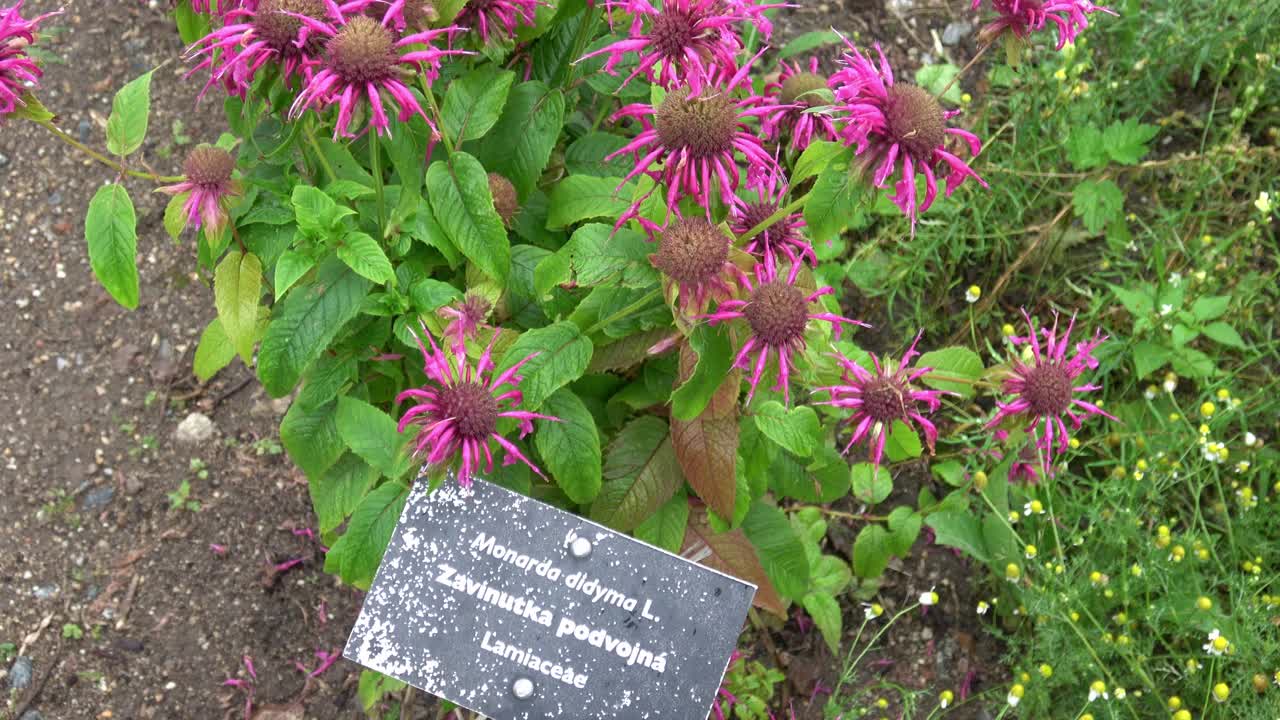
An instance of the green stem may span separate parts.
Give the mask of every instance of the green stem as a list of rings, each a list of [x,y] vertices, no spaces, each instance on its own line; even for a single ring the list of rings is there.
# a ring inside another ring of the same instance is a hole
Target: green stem
[[[327,158],[322,151],[315,136],[313,125],[308,121],[304,128],[304,133],[310,146],[315,154],[317,161],[331,182],[335,181],[337,177]]]
[[[385,224],[386,218],[385,207],[384,182],[381,164],[381,156],[380,143],[376,133],[371,132],[368,137],[370,152],[370,169],[374,183],[376,214],[380,237],[385,237]]]
[[[737,237],[739,244],[758,235],[784,219],[803,206],[809,197],[809,193],[794,200],[786,206],[781,208],[755,226]]]
[[[439,130],[440,137],[446,149],[447,153],[451,156],[454,151],[453,143],[443,126],[445,122],[432,90],[426,79],[426,74],[420,76],[423,93],[428,101],[432,114],[435,119],[435,124]]]
[[[636,311],[646,306],[654,299],[660,297],[662,292],[660,288],[655,288],[639,299],[614,313],[604,319],[597,322],[588,328],[584,334],[591,335],[616,321],[624,318],[630,315]]]
[[[35,122],[46,129],[63,142],[84,153],[93,159],[115,170],[123,175],[149,180],[157,183],[168,184],[181,182],[186,178],[179,176],[163,176],[137,170],[128,169],[118,162],[98,152],[78,141],[49,122]]]
[[[572,85],[577,72],[577,64],[585,50],[587,45],[594,33],[597,17],[595,13],[588,9],[589,16],[584,18],[579,27],[570,55],[571,59],[567,67],[561,88],[566,89]]]

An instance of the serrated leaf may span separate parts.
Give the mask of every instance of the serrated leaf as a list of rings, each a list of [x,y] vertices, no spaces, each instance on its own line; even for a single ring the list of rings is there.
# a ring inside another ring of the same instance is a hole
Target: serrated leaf
[[[892,492],[893,487],[892,476],[889,470],[880,466],[865,462],[853,465],[850,469],[850,480],[853,496],[860,502],[873,505],[884,501]]]
[[[969,348],[954,346],[925,353],[917,359],[915,366],[932,368],[931,372],[923,377],[923,382],[932,388],[956,393],[963,397],[973,397],[975,390],[973,382],[981,378],[984,368],[981,358]]]
[[[690,512],[687,493],[681,488],[651,516],[637,527],[634,532],[636,538],[672,553],[679,553],[684,543]]]
[[[568,388],[561,388],[547,398],[539,412],[558,418],[559,422],[541,422],[534,437],[535,445],[547,469],[557,484],[573,502],[582,505],[592,502],[599,493],[602,483],[602,459],[600,439],[594,418],[582,400]]]
[[[318,476],[334,464],[345,451],[346,447],[338,433],[334,417],[336,403],[331,402],[315,407],[306,407],[299,403],[292,404],[281,422],[280,431],[281,442],[296,465],[310,478]]]
[[[338,575],[345,582],[355,587],[367,590],[377,570],[408,496],[408,488],[398,483],[387,482],[375,489],[366,496],[352,514],[346,531],[330,549],[326,555],[325,570]]]
[[[112,183],[100,187],[89,204],[85,222],[85,234],[91,266],[100,283],[119,304],[130,309],[136,309],[139,302],[139,279],[136,261],[137,243],[136,215],[131,199],[123,185]]]
[[[970,557],[984,563],[990,562],[990,556],[987,550],[980,521],[969,510],[953,510],[929,514],[924,522],[935,531],[935,543],[959,549]]]
[[[505,287],[510,271],[510,245],[505,227],[495,209],[485,169],[474,157],[463,152],[454,152],[447,161],[437,161],[429,167],[426,178],[427,191],[435,217],[446,235],[477,268],[501,285]]]
[[[268,393],[275,397],[282,397],[292,391],[303,373],[328,346],[347,323],[358,314],[370,287],[369,282],[353,272],[339,260],[331,257],[319,266],[314,282],[296,287],[275,307],[259,349],[258,375]]]
[[[814,140],[807,146],[798,159],[791,177],[792,184],[798,184],[801,180],[821,174],[829,166],[834,164],[838,167],[846,165],[851,155],[851,150],[841,143],[821,140]]]
[[[531,355],[535,355],[524,364],[520,373],[523,378],[520,388],[523,393],[522,409],[536,411],[547,397],[560,388],[582,376],[591,360],[592,344],[573,323],[560,322],[549,326],[524,332],[508,349],[498,367],[499,374]]]
[[[515,78],[515,73],[497,68],[492,65],[483,65],[449,83],[442,110],[444,129],[448,136],[455,139],[456,144],[481,138],[498,122]]]
[[[730,402],[736,404],[739,378],[737,373],[730,374],[733,358],[733,350],[727,330],[724,326],[713,327],[701,324],[690,334],[688,344],[681,349],[681,361],[682,371],[687,364],[690,370],[687,374],[682,372],[682,383],[671,393],[672,417],[685,421],[694,419],[701,415],[714,395],[731,377],[736,383],[725,391],[730,394]]]
[[[251,364],[254,344],[257,338],[258,308],[262,282],[262,268],[259,259],[251,253],[242,254],[237,250],[231,250],[216,269],[214,282],[215,304],[223,329],[246,365]]]
[[[741,529],[716,534],[710,526],[705,508],[696,508],[691,513],[684,545],[680,554],[685,557],[690,557],[707,566],[758,586],[752,604],[782,618],[786,618],[786,604],[775,589],[754,548]]]
[[[738,496],[737,450],[739,442],[737,400],[740,377],[737,371],[728,372],[727,365],[714,379],[714,384],[721,386],[718,391],[713,388],[693,418],[686,420],[674,412],[671,422],[672,439],[676,454],[686,478],[699,497],[722,518],[735,518]],[[680,377],[696,376],[695,363],[702,365],[688,345],[681,349]]]
[[[1105,130],[1102,137],[1102,144],[1106,152],[1115,162],[1126,165],[1137,164],[1149,151],[1147,143],[1155,137],[1159,130],[1157,126],[1139,123],[1136,118],[1129,118],[1122,122],[1114,123]]]
[[[1246,347],[1245,341],[1239,333],[1230,325],[1224,322],[1219,321],[1211,323],[1203,328],[1204,335],[1221,344],[1236,348],[1243,349]]]
[[[280,255],[275,266],[274,273],[274,294],[276,301],[280,300],[294,284],[315,266],[315,259],[292,250],[287,250]]]
[[[363,232],[356,231],[347,233],[337,251],[337,256],[349,267],[359,275],[378,284],[390,283],[395,277],[393,268],[383,249],[373,237]]]
[[[960,487],[964,486],[966,482],[964,465],[956,460],[948,460],[940,463],[932,463],[930,467],[932,474],[947,484],[953,487]]]
[[[344,453],[336,463],[323,473],[309,479],[309,493],[317,518],[320,533],[325,534],[339,527],[355,510],[378,478],[378,472],[354,453]]]
[[[201,383],[206,382],[229,364],[236,355],[235,345],[229,339],[218,318],[214,318],[205,328],[198,342],[193,361],[193,371]]]
[[[1106,150],[1103,144],[1103,132],[1091,125],[1081,124],[1072,127],[1066,145],[1068,160],[1077,170],[1085,170],[1105,166],[1108,161]]]
[[[789,452],[802,458],[811,457],[821,441],[821,427],[816,412],[808,406],[800,406],[789,410],[779,402],[771,400],[761,404],[755,411],[754,421],[758,429],[767,437]]]
[[[591,519],[624,532],[633,530],[665,504],[683,483],[684,478],[676,457],[667,423],[653,416],[641,416],[627,425],[610,444],[605,454],[603,475],[606,480],[590,511]]]
[[[802,544],[784,513],[776,507],[763,501],[758,501],[751,505],[742,523],[743,532],[756,549],[762,565],[777,591],[785,598],[798,599],[809,590],[809,566]]]
[[[291,204],[294,209],[296,222],[299,229],[311,235],[322,235],[327,233],[330,223],[339,213],[339,207],[334,199],[316,187],[305,185],[298,185],[293,188],[291,196]]]
[[[122,157],[132,154],[142,145],[147,132],[150,107],[150,90],[154,69],[131,81],[118,91],[113,99],[112,110],[107,122],[107,148],[112,153]]]
[[[852,571],[846,562],[837,557],[829,555],[819,555],[811,565],[811,585],[813,591],[830,594],[837,597],[843,593],[852,580]]]
[[[909,553],[923,526],[923,517],[910,507],[900,506],[891,511],[887,519],[887,523],[890,535],[890,548],[894,555],[905,558]]]
[[[769,488],[780,495],[805,502],[830,503],[849,493],[850,485],[848,464],[844,457],[828,444],[819,445],[814,460],[800,458],[786,451],[776,452],[767,465]],[[768,445],[763,442],[756,445]]]
[[[612,286],[631,288],[651,288],[657,283],[658,275],[648,257],[654,248],[641,233],[621,228],[615,233],[610,225],[592,223],[582,226],[575,231],[569,241],[555,256],[567,259],[570,275],[563,277],[563,271],[554,272],[554,284],[560,284],[576,276],[576,283],[580,286],[593,287],[605,284]],[[536,289],[545,294],[551,290],[546,278],[536,284]]]
[[[344,443],[356,454],[385,476],[396,480],[408,473],[414,462],[410,454],[408,446],[411,435],[398,433],[396,420],[386,413],[364,401],[350,396],[338,397],[335,421],[338,432]]]
[[[942,64],[926,65],[919,68],[915,74],[916,84],[926,90],[937,98],[946,87],[946,93],[941,98],[952,104],[959,104],[962,98],[961,85],[952,81],[961,72],[958,67],[949,63]]]
[[[1149,293],[1128,289],[1121,286],[1112,284],[1109,288],[1129,313],[1136,318],[1144,318],[1154,313],[1154,299]]]
[[[1215,320],[1225,314],[1230,304],[1230,296],[1208,296],[1199,298],[1192,304],[1192,313],[1199,322],[1206,322]]]
[[[900,420],[894,420],[885,442],[885,454],[891,462],[900,462],[904,460],[918,458],[923,454],[923,448],[919,434]]]
[[[184,207],[189,197],[190,193],[179,193],[171,198],[166,206],[163,218],[163,225],[167,233],[174,242],[178,241],[187,224],[188,217]]]
[[[859,185],[856,176],[841,163],[832,163],[819,173],[804,206],[804,215],[809,234],[816,241],[826,241],[834,239],[852,223],[858,205]]]
[[[550,192],[547,225],[551,228],[561,228],[586,220],[600,218],[616,219],[625,212],[635,191],[635,183],[624,183],[620,178],[583,175],[572,175],[557,182]]]
[[[1144,341],[1135,344],[1133,349],[1132,356],[1137,377],[1146,377],[1162,367],[1168,362],[1173,353],[1167,347]]]
[[[1082,181],[1073,189],[1072,200],[1075,215],[1081,218],[1088,232],[1097,234],[1123,215],[1124,194],[1112,180],[1104,179],[1098,181],[1088,180]]]
[[[565,152],[565,166],[570,176],[592,176],[606,178],[623,178],[632,168],[625,156],[607,160],[608,156],[624,147],[629,142],[626,138],[609,133],[593,131],[579,138],[569,145]]]
[[[806,594],[801,603],[819,631],[833,655],[839,653],[842,636],[842,613],[839,603],[829,594],[817,592]]]
[[[511,91],[502,114],[492,131],[483,140],[478,153],[484,167],[509,179],[517,189],[519,198],[523,200],[529,196],[547,165],[564,124],[565,100],[560,90],[548,88],[544,83],[535,80],[515,86]]]
[[[879,577],[887,567],[892,555],[889,533],[882,526],[873,523],[865,526],[856,537],[853,547],[852,565],[855,574],[861,578],[870,579]]]

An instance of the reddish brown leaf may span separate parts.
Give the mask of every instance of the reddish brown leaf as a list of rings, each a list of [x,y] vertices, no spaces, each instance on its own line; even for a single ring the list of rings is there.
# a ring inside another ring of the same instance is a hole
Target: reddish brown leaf
[[[690,422],[672,418],[671,425],[672,440],[675,453],[689,483],[701,499],[709,505],[723,518],[734,517],[736,486],[736,464],[739,439],[738,435],[737,400],[740,376],[737,370],[730,372],[701,415]],[[678,386],[692,375],[698,359],[696,354],[686,343],[681,350]]]
[[[692,507],[689,520],[682,556],[696,560],[707,566],[756,585],[758,589],[753,600],[753,605],[786,619],[786,605],[770,581],[753,546],[743,533],[737,529],[724,533],[716,534],[709,526],[705,507]]]

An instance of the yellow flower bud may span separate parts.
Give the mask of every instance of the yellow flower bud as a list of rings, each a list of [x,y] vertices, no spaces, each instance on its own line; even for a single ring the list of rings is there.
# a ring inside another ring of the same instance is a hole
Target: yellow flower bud
[[[1047,664],[1040,664],[1039,671],[1042,677],[1046,678],[1050,678],[1053,674],[1053,670],[1051,666]]]
[[[1206,417],[1211,417],[1215,413],[1216,409],[1215,405],[1211,402],[1206,402],[1201,405],[1199,409],[1201,414]]]
[[[987,487],[989,479],[986,473],[982,471],[976,471],[973,476],[973,485],[979,492],[983,491]]]
[[[1182,707],[1182,701],[1179,697],[1175,695],[1168,698],[1167,703],[1168,709],[1172,712],[1176,711]]]
[[[1212,693],[1215,701],[1220,703],[1226,701],[1230,695],[1230,687],[1225,683],[1219,683],[1213,686]]]

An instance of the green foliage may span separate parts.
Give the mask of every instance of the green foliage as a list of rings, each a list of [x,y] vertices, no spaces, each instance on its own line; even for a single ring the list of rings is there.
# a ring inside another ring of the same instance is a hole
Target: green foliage
[[[100,187],[90,202],[85,222],[85,234],[91,266],[98,280],[117,302],[130,309],[136,309],[139,302],[139,280],[136,257],[137,251],[136,215],[128,192],[123,185],[112,183]]]
[[[114,154],[122,157],[132,154],[140,148],[147,133],[150,109],[150,93],[153,71],[148,72],[128,83],[117,92],[112,103],[112,111],[107,120],[107,149]]]

